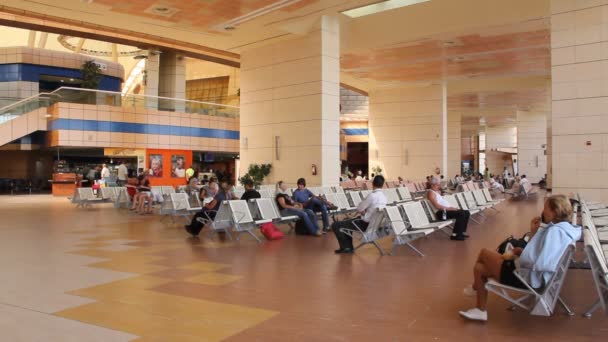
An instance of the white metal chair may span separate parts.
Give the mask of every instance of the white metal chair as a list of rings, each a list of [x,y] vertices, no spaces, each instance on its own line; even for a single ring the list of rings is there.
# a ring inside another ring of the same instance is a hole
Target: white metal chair
[[[396,190],[402,202],[405,201],[412,201],[413,199],[411,193],[407,187],[397,187]]]
[[[583,232],[585,246],[585,250],[589,264],[590,265],[594,282],[598,295],[598,299],[584,314],[585,317],[591,317],[594,311],[601,307],[606,315],[608,315],[608,266],[606,257],[599,240],[593,233],[592,229],[585,229]]]
[[[528,282],[524,274],[527,270],[523,269],[514,271],[514,275],[527,287],[523,289],[505,285],[491,279],[486,283],[485,287],[488,291],[496,294],[502,298],[527,311],[532,315],[549,316],[554,313],[555,305],[558,301],[569,315],[573,315],[572,311],[567,306],[560,296],[560,292],[565,280],[574,251],[574,246],[572,245],[564,249],[556,270],[551,278],[548,282],[542,289],[534,289]],[[518,294],[512,297],[511,293]],[[525,303],[530,300],[529,304]]]
[[[255,221],[252,216],[248,205],[245,200],[230,200],[232,201],[227,201],[230,209],[233,222],[233,229],[238,232],[245,232],[252,236],[258,243],[263,242],[251,231],[256,228],[261,224],[270,222],[273,220],[263,220]],[[239,240],[239,234],[236,235],[236,240]]]
[[[71,200],[72,203],[76,204],[76,208],[82,208],[89,207],[93,204],[102,202],[102,198],[97,197],[94,193],[92,188],[76,188],[75,192]]]
[[[410,202],[398,205],[403,208],[406,217],[413,230],[426,229],[430,229],[439,230],[447,227],[451,225],[455,221],[451,220],[436,222],[430,222],[425,212],[421,202],[418,201],[414,202]]]
[[[342,228],[339,230],[355,239],[359,239],[360,244],[353,249],[356,250],[365,245],[370,243],[374,245],[381,255],[385,254],[383,250],[380,246],[377,241],[382,238],[387,236],[391,233],[384,224],[385,218],[384,211],[379,207],[373,214],[367,227],[365,230],[361,230],[360,223],[363,220],[354,220],[353,223],[354,228]]]
[[[389,226],[392,230],[395,236],[393,243],[393,247],[389,253],[392,256],[397,246],[402,245],[406,245],[420,256],[423,257],[424,255],[420,250],[413,246],[410,242],[417,239],[428,235],[435,231],[435,229],[424,229],[410,230],[408,229],[409,223],[404,221],[399,209],[397,206],[385,207],[385,211]]]

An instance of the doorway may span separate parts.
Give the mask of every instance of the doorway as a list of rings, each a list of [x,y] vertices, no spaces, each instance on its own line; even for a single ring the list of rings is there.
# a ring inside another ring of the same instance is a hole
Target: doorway
[[[354,175],[357,175],[357,171],[361,170],[364,176],[368,174],[369,151],[367,142],[353,142],[351,143],[347,143],[347,162],[344,170],[341,171],[344,173],[350,172]]]

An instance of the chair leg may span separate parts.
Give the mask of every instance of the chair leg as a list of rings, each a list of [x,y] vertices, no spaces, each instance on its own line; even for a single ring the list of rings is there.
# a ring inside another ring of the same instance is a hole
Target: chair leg
[[[422,257],[426,256],[419,250],[415,247],[409,242],[405,242],[405,244],[415,252],[421,257]]]
[[[377,242],[375,241],[372,242],[374,245],[378,250],[381,256],[384,256],[384,252]]]
[[[601,305],[601,301],[598,299],[583,315],[583,316],[588,318],[592,317],[593,312],[595,312]]]
[[[558,301],[562,307],[563,307],[566,312],[568,316],[572,316],[575,314],[572,311],[563,300],[559,295],[558,297]]]
[[[471,216],[468,218],[477,224],[480,224],[480,221],[477,220]]]

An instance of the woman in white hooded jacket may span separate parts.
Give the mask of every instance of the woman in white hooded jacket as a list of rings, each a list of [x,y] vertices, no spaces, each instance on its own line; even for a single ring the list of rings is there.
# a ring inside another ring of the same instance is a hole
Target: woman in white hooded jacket
[[[527,277],[530,285],[534,288],[540,288],[549,281],[556,270],[561,256],[568,247],[580,239],[581,235],[581,227],[570,225],[569,221],[572,215],[572,208],[568,198],[563,195],[555,195],[546,199],[541,217],[534,218],[531,222],[531,238],[525,248],[516,248],[503,254],[483,248],[480,252],[474,268],[474,281],[473,286],[464,290],[465,295],[477,296],[477,304],[475,308],[458,312],[464,317],[471,320],[486,321],[487,317],[486,305],[488,292],[485,288],[485,283],[491,278],[496,280],[503,284],[515,287],[525,288],[524,284],[513,274],[513,267],[514,263],[509,261],[519,257],[519,267]]]

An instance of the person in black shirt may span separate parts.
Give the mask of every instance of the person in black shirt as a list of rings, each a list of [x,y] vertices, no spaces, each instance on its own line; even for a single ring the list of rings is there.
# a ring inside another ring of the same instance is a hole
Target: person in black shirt
[[[253,182],[250,180],[245,180],[244,183],[245,191],[241,197],[241,200],[245,200],[247,201],[251,199],[261,198],[261,194],[253,188]]]

